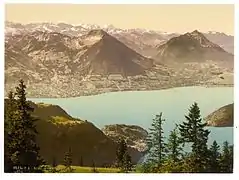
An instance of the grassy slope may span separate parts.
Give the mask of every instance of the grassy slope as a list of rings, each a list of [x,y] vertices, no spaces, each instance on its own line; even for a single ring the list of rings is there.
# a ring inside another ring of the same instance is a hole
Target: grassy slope
[[[65,151],[66,153],[70,147],[72,152],[73,165],[79,165],[82,156],[84,166],[91,166],[94,160],[95,166],[103,166],[111,164],[115,161],[116,143],[105,135],[102,131],[95,127],[92,123],[73,118],[69,115],[60,107],[55,105],[39,104],[35,104],[31,102],[31,105],[34,109],[33,115],[39,119],[36,123],[37,130],[39,133],[37,137],[37,141],[40,147],[40,153],[45,160],[46,160],[47,164],[52,164],[53,159],[56,159],[57,164],[62,164],[64,159]],[[7,100],[4,101],[7,103]]]
[[[104,134],[101,130],[97,128],[91,123],[87,121],[83,121],[79,119],[74,118],[67,114],[60,106],[48,104],[41,104],[43,103],[36,104],[29,102],[34,109],[33,116],[39,119],[36,123],[37,130],[39,133],[37,137],[37,141],[40,147],[40,153],[45,160],[46,160],[47,164],[51,165],[54,158],[57,164],[62,164],[64,159],[65,151],[66,153],[70,147],[72,152],[73,165],[79,166],[81,162],[81,157],[83,160],[83,166],[91,166],[94,160],[95,166],[101,167],[106,166],[108,167],[113,164],[115,160],[116,146],[116,142],[111,139]],[[129,148],[129,152],[132,157],[133,162],[136,163],[142,155],[142,154],[135,149]],[[5,99],[5,104],[7,101]]]
[[[74,173],[92,173],[92,167],[86,167],[76,166],[72,166],[73,172]],[[97,167],[95,168],[97,172],[102,173],[118,173],[121,171],[117,168],[107,168]],[[58,165],[60,166],[57,166],[56,170],[62,172],[63,172],[65,167],[62,165]],[[47,170],[46,172],[48,172]]]
[[[94,160],[96,166],[101,166],[105,164],[111,164],[115,159],[115,150],[116,144],[91,123],[75,119],[70,116],[63,110],[59,106],[51,105],[47,106],[37,105],[35,108],[34,115],[41,118],[37,123],[37,129],[39,133],[38,137],[38,141],[41,149],[41,153],[50,165],[54,157],[56,160],[60,165],[63,161],[65,152],[71,147],[73,158],[73,165],[78,165],[82,155],[84,165],[91,165]]]

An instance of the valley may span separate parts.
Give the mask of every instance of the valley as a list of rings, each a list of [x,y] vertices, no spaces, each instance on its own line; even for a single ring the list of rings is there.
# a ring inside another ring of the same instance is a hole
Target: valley
[[[107,77],[99,75],[90,75],[86,77],[68,76],[67,77],[61,76],[56,76],[57,80],[51,80],[53,81],[35,83],[27,82],[29,92],[27,97],[37,97],[42,98],[46,97],[55,98],[61,98],[82,96],[95,95],[103,93],[111,92],[124,91],[141,91],[154,90],[167,89],[177,87],[195,86],[218,87],[233,87],[233,73],[229,72],[225,69],[221,68],[218,70],[220,68],[200,68],[198,63],[195,63],[189,68],[188,69],[184,67],[178,68],[178,71],[169,75],[156,75],[152,74],[148,75],[141,75],[130,77],[125,78],[118,74]],[[14,88],[16,84],[15,83],[5,84],[5,93],[10,89]]]
[[[4,48],[4,147],[1,149],[4,153],[4,173],[171,173],[235,173],[234,131],[237,126],[234,120],[234,72],[235,68],[234,41],[234,5],[186,5],[160,4],[156,5],[116,4],[75,4],[23,4],[5,3]]]
[[[50,29],[54,25],[46,24],[20,25],[8,22],[6,27],[5,52],[5,95],[10,89],[14,88],[19,78],[24,80],[28,88],[28,97],[40,97],[61,98],[94,95],[103,93],[121,91],[142,91],[166,89],[175,87],[196,86],[216,86],[220,87],[225,86],[233,87],[234,56],[213,42],[224,42],[219,40],[222,35],[218,34],[218,39],[211,33],[207,34],[195,31],[181,35],[177,34],[167,34],[153,31],[149,31],[134,29],[128,31],[124,30],[119,31],[115,28],[103,28],[92,26],[87,26],[88,28],[81,28],[75,29],[76,34],[72,34],[69,29],[65,29],[61,30],[63,24],[55,25],[56,29]],[[227,42],[233,43],[228,36]],[[65,28],[73,27],[64,25]],[[212,38],[212,42],[206,38]],[[136,38],[132,42],[132,37]],[[42,29],[38,27],[46,27]]]

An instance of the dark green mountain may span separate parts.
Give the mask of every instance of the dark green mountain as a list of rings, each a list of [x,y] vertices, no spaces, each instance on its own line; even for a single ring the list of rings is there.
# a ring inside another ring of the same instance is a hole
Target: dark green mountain
[[[56,105],[45,104],[41,103],[37,104],[30,102],[34,110],[33,115],[39,119],[37,122],[37,129],[39,133],[37,137],[37,141],[40,147],[40,153],[45,160],[46,160],[47,164],[52,164],[54,157],[57,163],[58,164],[62,164],[64,159],[65,152],[67,152],[70,146],[72,153],[73,165],[80,165],[82,156],[84,166],[91,166],[94,160],[95,166],[105,166],[112,165],[115,160],[116,145],[117,145],[115,141],[108,137],[99,129],[89,122],[74,118],[69,115],[60,107]],[[141,158],[142,154],[135,149],[129,147],[129,151],[133,161],[135,163]],[[7,100],[4,101],[7,103]]]

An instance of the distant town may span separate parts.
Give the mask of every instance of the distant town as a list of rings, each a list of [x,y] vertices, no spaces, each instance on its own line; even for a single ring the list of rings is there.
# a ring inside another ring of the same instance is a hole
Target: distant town
[[[195,86],[233,86],[233,74],[226,70],[213,65],[210,63],[199,64],[197,63],[189,63],[181,67],[178,67],[178,70],[174,73],[172,69],[165,68],[162,75],[162,66],[160,69],[161,74],[157,72],[157,65],[153,71],[148,72],[144,75],[140,75],[123,77],[121,74],[110,74],[109,76],[95,75],[88,75],[84,77],[79,75],[70,76],[56,76],[52,81],[35,83],[30,81],[26,82],[28,89],[27,97],[36,97],[59,98],[83,96],[95,95],[103,93],[111,92],[126,91],[143,91],[158,90],[172,88],[176,87]],[[5,84],[6,88],[5,91],[15,87],[15,84]]]

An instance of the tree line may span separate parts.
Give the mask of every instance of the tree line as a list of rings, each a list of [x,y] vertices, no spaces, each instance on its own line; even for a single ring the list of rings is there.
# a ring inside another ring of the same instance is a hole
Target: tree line
[[[163,124],[164,120],[161,113],[154,118],[152,124],[147,141],[148,147],[147,157],[146,161],[138,167],[140,172],[151,173],[165,173],[169,172],[174,173],[233,173],[233,145],[229,145],[227,141],[224,142],[221,150],[220,147],[216,141],[213,141],[212,145],[208,148],[208,138],[210,131],[206,127],[207,123],[203,121],[200,114],[200,110],[197,103],[194,103],[189,109],[188,115],[185,116],[185,121],[178,125],[176,124],[174,129],[170,133],[169,137],[166,142],[164,135],[163,128]],[[185,147],[189,147],[190,151],[184,151]]]
[[[163,129],[163,124],[164,120],[161,113],[154,118],[152,124],[147,141],[148,148],[146,161],[136,167],[136,171],[144,173],[185,172],[210,173],[229,173],[233,172],[233,145],[229,145],[228,141],[225,141],[221,150],[219,146],[215,140],[212,145],[208,148],[208,137],[210,133],[202,119],[200,114],[200,110],[197,103],[195,103],[190,107],[188,115],[185,116],[185,120],[182,124],[176,125],[174,130],[172,130],[166,142]],[[15,92],[11,91],[9,92],[4,111],[4,171],[11,173],[15,172],[26,173],[30,173],[45,172],[46,168],[46,161],[39,155],[40,148],[37,144],[36,137],[38,133],[36,127],[36,122],[38,119],[32,116],[33,109],[26,99],[26,87],[23,80],[20,80]],[[116,150],[116,158],[115,162],[112,166],[119,168],[121,172],[132,172],[133,166],[129,153],[127,149],[127,145],[124,139],[120,139]],[[65,154],[65,156],[63,164],[65,168],[64,172],[73,172],[72,163],[72,156],[71,147]],[[50,172],[60,172],[56,170],[57,165],[56,160],[53,156]],[[92,162],[92,172],[98,172],[93,160]],[[190,147],[190,151],[184,151],[186,145]],[[83,158],[81,155],[80,162],[81,166],[83,166]]]

